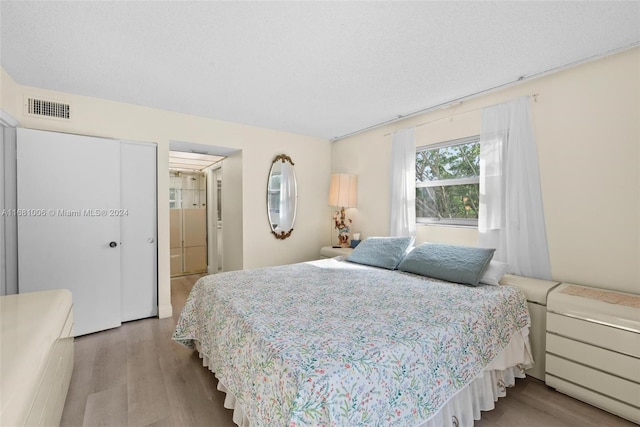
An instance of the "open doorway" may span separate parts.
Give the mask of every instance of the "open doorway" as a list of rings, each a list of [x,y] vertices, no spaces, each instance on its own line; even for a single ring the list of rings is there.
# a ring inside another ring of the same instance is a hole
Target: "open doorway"
[[[218,192],[213,190],[217,190],[218,180],[210,178],[217,175],[224,156],[210,153],[201,148],[197,150],[192,147],[187,152],[172,148],[169,153],[169,188],[171,277],[212,272],[218,272],[218,261],[217,226],[221,218]],[[207,191],[208,183],[211,188]]]
[[[242,242],[227,239],[226,233],[234,233],[237,237],[242,231],[242,222],[234,216],[229,216],[224,213],[241,211],[242,179],[242,159],[241,150],[225,147],[208,145],[204,144],[171,140],[169,147],[169,165],[170,173],[179,170],[184,174],[190,171],[199,171],[205,173],[204,199],[206,214],[206,243],[207,253],[206,262],[207,268],[205,272],[191,275],[171,276],[171,301],[178,307],[185,302],[181,298],[183,285],[191,279],[200,277],[204,275],[237,269],[242,265]],[[183,166],[188,163],[195,163],[196,159],[185,159],[189,157],[195,157],[204,154],[217,156],[222,159],[213,164],[194,166],[190,169]],[[167,205],[171,218],[171,207]],[[175,254],[173,246],[170,253]],[[223,234],[223,221],[225,230]],[[204,187],[200,186],[199,191]]]

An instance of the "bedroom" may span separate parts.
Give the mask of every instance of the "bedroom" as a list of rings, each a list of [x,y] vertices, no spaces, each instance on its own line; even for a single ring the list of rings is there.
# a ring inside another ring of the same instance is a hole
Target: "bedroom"
[[[335,142],[327,141],[332,135],[317,137],[206,118],[57,90],[22,84],[20,75],[11,75],[3,65],[1,79],[1,108],[23,126],[47,130],[157,142],[160,155],[158,166],[158,206],[167,206],[168,167],[161,157],[167,153],[169,141],[178,140],[241,149],[240,154],[225,161],[226,184],[239,189],[224,200],[230,234],[225,236],[225,270],[260,267],[315,259],[333,236],[330,220],[331,209],[326,202],[330,172],[347,172],[357,174],[359,179],[358,209],[353,211],[355,226],[363,236],[388,235],[388,197],[378,189],[387,188],[390,134],[396,130],[426,122],[431,124],[420,127],[425,143],[439,142],[477,133],[481,108],[525,95],[539,95],[532,108],[539,152],[545,214],[553,277],[557,280],[638,294],[639,273],[638,178],[638,47],[629,49],[471,99],[447,109],[433,111]],[[264,195],[253,190],[264,188],[271,159],[282,152],[290,155],[300,167],[296,170],[301,191],[295,232],[284,242],[278,241],[269,234],[265,219]],[[159,308],[162,316],[172,316],[168,253],[168,211],[158,208],[159,235]],[[69,123],[29,117],[22,112],[22,100],[27,95],[70,102],[77,113]],[[476,245],[477,239],[474,229],[428,226],[419,228],[418,240]],[[610,161],[604,161],[601,148],[609,149]],[[612,215],[610,207],[625,204]]]

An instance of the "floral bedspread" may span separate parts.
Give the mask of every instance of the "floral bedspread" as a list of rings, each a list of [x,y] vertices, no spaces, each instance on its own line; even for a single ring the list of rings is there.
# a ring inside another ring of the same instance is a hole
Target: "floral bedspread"
[[[344,260],[328,259],[322,261],[225,273],[204,277],[193,286],[172,338],[191,349],[198,343],[201,352],[208,357],[210,367],[240,403],[253,426],[373,426],[380,425],[411,426],[427,420],[457,392],[478,376],[486,365],[506,347],[514,334],[530,323],[525,296],[516,288],[500,286],[472,287],[436,281],[411,274],[374,268],[358,268]]]

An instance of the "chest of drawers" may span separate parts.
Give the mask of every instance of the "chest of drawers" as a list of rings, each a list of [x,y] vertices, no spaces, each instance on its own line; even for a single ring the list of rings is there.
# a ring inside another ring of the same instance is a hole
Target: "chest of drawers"
[[[640,296],[620,293],[575,285],[561,284],[549,294],[547,302],[546,368],[545,383],[558,391],[640,424]]]

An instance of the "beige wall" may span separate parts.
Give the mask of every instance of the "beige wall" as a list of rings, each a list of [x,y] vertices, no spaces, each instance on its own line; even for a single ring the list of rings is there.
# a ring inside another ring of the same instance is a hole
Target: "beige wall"
[[[640,48],[627,51],[522,83],[466,101],[457,106],[427,113],[333,143],[332,155],[333,171],[358,174],[358,209],[349,209],[349,215],[354,218],[354,230],[363,232],[363,237],[389,234],[389,171],[391,132],[416,125],[416,142],[418,146],[478,134],[480,129],[481,108],[523,96],[536,94],[537,102],[532,102],[532,113],[539,155],[544,208],[553,278],[557,280],[636,293],[640,292]],[[477,245],[477,232],[474,228],[419,226],[417,240]]]
[[[638,293],[640,289],[640,124],[640,48],[627,51],[466,101],[458,106],[421,115],[333,143],[319,139],[126,104],[20,86],[0,67],[0,108],[13,116],[25,127],[158,143],[159,163],[159,293],[161,310],[169,308],[168,189],[168,142],[172,139],[235,148],[243,150],[227,162],[223,178],[226,188],[237,188],[225,194],[225,229],[240,230],[224,236],[225,269],[251,268],[312,259],[333,234],[326,199],[330,171],[358,174],[358,209],[348,209],[348,215],[354,219],[354,231],[363,232],[363,237],[388,234],[389,209],[388,192],[391,132],[415,125],[418,146],[480,133],[480,108],[525,95],[538,94],[532,110],[539,154],[543,195],[553,277],[557,280]],[[272,157],[280,153],[290,154],[294,159],[300,192],[295,230],[290,239],[279,241],[270,234],[266,214],[266,181]],[[22,101],[30,95],[72,103],[73,119],[69,122],[30,118],[23,114]],[[418,242],[433,241],[477,245],[477,231],[469,228],[418,226]]]
[[[327,140],[199,117],[139,106],[18,85],[13,78],[0,68],[0,108],[17,119],[21,127],[138,141],[154,142],[158,144],[158,197],[159,303],[161,316],[171,315],[170,297],[169,248],[168,162],[169,140],[184,141],[233,148],[241,150],[223,163],[224,270],[267,266],[316,259],[321,247],[329,243],[328,222],[331,212],[326,203],[330,176],[331,146]],[[279,241],[271,234],[267,217],[266,196],[267,179],[272,159],[281,152],[290,155],[296,164],[299,193],[297,218],[294,231],[289,239]],[[71,104],[71,120],[65,121],[30,117],[23,113],[23,101],[28,95]]]
[[[0,66],[0,105],[5,112],[9,114],[14,118],[17,118],[16,104],[15,100],[18,98],[18,87],[14,81],[4,69]]]

